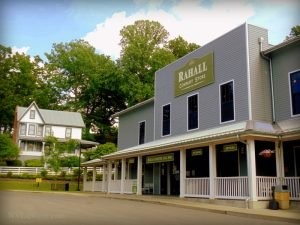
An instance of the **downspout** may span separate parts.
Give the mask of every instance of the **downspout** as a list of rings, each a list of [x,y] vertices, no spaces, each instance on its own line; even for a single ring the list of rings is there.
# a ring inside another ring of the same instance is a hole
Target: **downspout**
[[[260,53],[263,58],[269,62],[270,79],[271,87],[271,94],[272,110],[272,123],[275,124],[276,120],[275,108],[274,99],[274,95],[273,78],[272,63],[272,59],[269,57],[268,57],[263,53],[262,44],[264,40],[263,36],[262,38],[261,36],[258,40],[260,48]]]

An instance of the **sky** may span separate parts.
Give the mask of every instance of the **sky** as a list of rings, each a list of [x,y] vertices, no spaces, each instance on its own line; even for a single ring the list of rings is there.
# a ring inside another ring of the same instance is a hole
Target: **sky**
[[[11,48],[15,51],[24,53],[32,56],[39,55],[46,61],[45,53],[50,53],[54,43],[69,42],[76,39],[84,39],[94,46],[98,53],[108,55],[115,59],[119,58],[121,47],[119,46],[121,29],[137,20],[152,20],[160,22],[169,33],[169,40],[181,35],[187,42],[193,42],[202,46],[245,22],[268,29],[269,33],[269,42],[274,45],[281,43],[290,32],[291,26],[300,25],[300,0],[148,0],[33,0],[0,0],[0,44]]]

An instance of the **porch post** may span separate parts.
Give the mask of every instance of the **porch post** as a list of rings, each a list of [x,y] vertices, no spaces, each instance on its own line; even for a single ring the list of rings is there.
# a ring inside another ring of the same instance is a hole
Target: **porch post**
[[[183,198],[185,197],[185,193],[186,177],[186,151],[185,149],[181,149],[180,152],[180,197]]]
[[[114,163],[114,180],[117,180],[118,176],[118,168],[119,162],[117,159]]]
[[[280,141],[276,141],[275,144],[275,149],[276,165],[276,174],[278,178],[282,179],[284,177],[283,162],[283,157],[282,142]]]
[[[137,173],[137,195],[142,195],[142,156],[139,155],[138,158]]]
[[[106,164],[103,164],[103,167],[102,172],[103,170],[102,179],[102,190],[103,192],[107,192],[107,188],[106,190],[107,184],[107,168]]]
[[[93,173],[92,184],[92,192],[96,191],[95,190],[96,175],[96,168],[94,165],[93,169]]]
[[[216,168],[216,151],[215,146],[214,144],[210,144],[209,147],[209,175],[210,175],[209,179],[210,185],[209,184],[210,190],[209,190],[210,195],[209,199],[214,199],[215,197],[215,186]]]
[[[110,193],[110,187],[112,172],[112,162],[110,161],[108,161],[108,170],[107,185],[107,192]]]
[[[121,194],[125,193],[124,192],[125,183],[126,167],[126,159],[124,158],[122,158],[121,171]]]
[[[85,187],[87,183],[87,167],[84,167],[83,174],[83,189],[85,192]]]
[[[249,208],[253,208],[253,201],[257,201],[256,184],[256,168],[255,149],[255,141],[252,139],[248,139],[247,142],[247,158],[248,176],[248,183],[249,191],[250,203]]]

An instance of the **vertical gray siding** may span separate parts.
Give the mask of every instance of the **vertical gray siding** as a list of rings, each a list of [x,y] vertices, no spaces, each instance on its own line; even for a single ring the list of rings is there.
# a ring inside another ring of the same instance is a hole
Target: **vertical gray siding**
[[[185,56],[171,64],[156,72],[155,87],[155,139],[161,139],[161,134],[162,106],[171,102],[171,135],[178,135],[193,131],[187,131],[187,96],[197,93],[199,94],[199,130],[203,130],[218,126],[220,125],[219,100],[219,85],[230,80],[234,80],[235,98],[235,122],[243,121],[249,119],[248,110],[247,65],[246,30],[246,25],[244,24],[208,44]],[[174,98],[174,71],[186,64],[189,60],[207,55],[206,54],[214,52],[214,67],[215,81],[214,83],[194,91],[178,97]]]
[[[139,122],[144,121],[146,121],[145,128],[145,143],[148,142],[153,141],[153,133],[154,127],[153,129],[154,121],[154,108],[153,101],[152,101],[129,112],[120,115],[119,120],[118,146],[118,150],[121,150],[130,147],[138,145],[139,137]]]
[[[272,60],[273,75],[274,89],[275,107],[276,121],[280,121],[292,118],[291,117],[291,107],[290,96],[289,77],[289,73],[296,70],[300,70],[300,41],[291,45],[275,52],[271,54]]]
[[[267,30],[262,28],[251,25],[248,25],[248,41],[250,73],[251,94],[252,104],[251,104],[253,120],[258,120],[270,122],[272,121],[272,111],[271,92],[269,70],[269,66],[268,61],[262,58],[260,54],[260,48],[258,40],[260,37],[264,37],[263,46],[264,51],[267,47],[268,43],[268,39]]]

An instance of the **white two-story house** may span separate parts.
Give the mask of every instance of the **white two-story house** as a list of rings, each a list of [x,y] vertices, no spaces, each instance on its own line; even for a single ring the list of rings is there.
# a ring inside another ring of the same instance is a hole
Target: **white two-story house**
[[[74,112],[52,110],[40,109],[34,101],[27,107],[16,107],[14,123],[14,139],[20,149],[20,155],[19,159],[22,161],[29,159],[39,158],[43,156],[45,145],[45,137],[50,136],[54,136],[60,141],[64,142],[70,139],[74,139],[79,141],[82,147],[86,148],[97,145],[98,143],[82,140],[82,130],[85,126],[84,122],[80,113]]]

